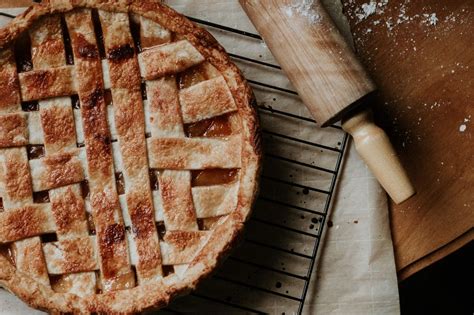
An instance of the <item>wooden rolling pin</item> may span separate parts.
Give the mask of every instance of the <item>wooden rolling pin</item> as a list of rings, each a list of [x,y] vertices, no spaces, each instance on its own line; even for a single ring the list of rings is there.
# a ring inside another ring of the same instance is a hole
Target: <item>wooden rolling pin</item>
[[[308,0],[239,0],[241,5],[290,80],[306,106],[319,124],[324,127],[342,119],[342,128],[352,135],[358,152],[395,203],[401,203],[413,195],[415,191],[385,132],[374,124],[371,112],[367,105],[368,95],[375,90],[375,86],[319,0],[314,0],[311,5]]]

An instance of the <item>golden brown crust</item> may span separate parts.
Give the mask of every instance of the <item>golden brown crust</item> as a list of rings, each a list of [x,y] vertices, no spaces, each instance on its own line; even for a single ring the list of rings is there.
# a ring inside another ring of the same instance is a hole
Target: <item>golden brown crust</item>
[[[56,229],[50,213],[50,207],[45,204],[32,204],[30,205],[26,205],[20,208],[14,209],[0,213],[0,243],[6,243],[42,234],[51,233]],[[24,223],[28,221],[28,225]]]
[[[51,202],[51,207],[56,224],[58,239],[62,239],[64,237],[71,237],[87,235],[87,224],[84,211],[85,205],[81,195],[80,189],[76,185],[71,186],[66,186],[50,191],[49,195]]]
[[[54,97],[76,94],[76,89],[72,80],[74,70],[72,66],[61,66],[63,67],[52,68],[48,70],[35,70],[22,73],[19,74],[19,79],[22,98],[23,101],[29,101]]]
[[[127,184],[125,188],[127,207],[133,229],[133,242],[136,249],[137,260],[136,265],[137,281],[142,284],[162,276],[161,263],[161,256],[158,236],[155,224],[151,192],[149,188],[149,176],[145,135],[145,120],[140,89],[141,81],[138,62],[135,54],[134,43],[131,35],[128,15],[123,13],[113,13],[100,10],[99,15],[104,37],[104,43],[110,77],[112,100],[115,111],[114,120],[116,128],[116,133],[120,148],[123,167],[123,176]]]
[[[69,185],[69,184],[78,183],[84,180],[84,172],[80,161],[77,156],[78,154],[78,150],[70,152],[62,152],[48,155],[40,159],[31,160],[30,163],[33,190],[35,192],[48,190]]]
[[[67,12],[74,8],[98,8],[102,10],[137,14],[158,23],[192,43],[203,57],[221,72],[234,98],[242,124],[242,156],[237,166],[241,167],[239,180],[240,184],[237,200],[237,208],[222,223],[217,225],[190,264],[182,279],[174,275],[128,289],[81,297],[74,294],[57,293],[11,266],[7,259],[0,256],[0,283],[32,306],[54,312],[85,312],[130,313],[140,311],[145,308],[161,307],[169,303],[171,298],[194,289],[199,282],[213,271],[216,266],[235,244],[243,228],[243,223],[247,218],[256,195],[261,155],[260,140],[256,111],[252,103],[252,93],[236,66],[232,63],[223,49],[208,32],[192,23],[171,9],[155,0],[50,0],[29,9],[8,26],[0,31],[0,47],[5,48],[24,31],[33,25],[40,17],[54,13]],[[111,187],[104,184],[113,172],[108,165],[111,160],[109,144],[110,138],[107,126],[102,123],[106,118],[104,99],[102,94],[103,84],[95,79],[94,74],[100,71],[99,55],[95,43],[70,29],[77,75],[82,78],[75,87],[67,86],[80,92],[82,115],[94,123],[95,129],[88,129],[84,126],[85,137],[89,137],[91,145],[86,149],[95,165],[89,165],[89,174],[104,190],[100,193],[91,188],[91,204],[109,225],[95,227],[103,230],[98,240],[99,250],[104,255],[114,255],[114,251],[125,250],[122,246],[115,247],[103,246],[111,243],[119,244],[124,242],[123,225],[111,222],[115,209],[119,206],[116,194],[110,191]],[[126,278],[130,276],[124,263],[113,259],[113,266],[105,266],[105,273],[111,272],[110,276]],[[47,88],[49,95],[59,95],[62,88],[56,85],[48,80],[41,78]],[[11,106],[11,102],[18,100],[13,92],[4,92],[8,95],[4,104],[0,102],[0,108]],[[0,78],[6,78],[15,87],[14,75],[1,69]],[[67,17],[68,24],[73,25],[80,17]],[[30,78],[26,75],[21,76],[35,82],[35,75]],[[119,78],[116,83],[128,88]]]
[[[51,15],[43,18],[40,23],[36,24],[30,29],[31,39],[31,43],[32,47],[31,51],[33,66],[36,69],[47,69],[53,67],[59,67],[65,65],[65,60],[64,47],[61,28],[60,19],[60,15]]]
[[[193,187],[192,191],[194,204],[196,212],[196,216],[199,218],[211,218],[229,214],[234,210],[237,203],[237,196],[239,188],[239,182],[229,184],[209,186],[201,186]]]
[[[13,113],[9,114],[0,116],[0,148],[4,148],[18,146],[23,146],[28,144],[28,134],[27,119],[26,114],[22,113]]]
[[[97,269],[97,263],[95,247],[92,239],[87,236],[82,238],[67,239],[52,243],[47,243],[43,245],[43,250],[47,264],[48,272],[50,274],[62,274],[77,273],[83,271],[88,271]]]
[[[202,247],[210,236],[211,232],[199,231],[170,231],[165,234],[163,246],[162,250],[163,254],[163,265],[171,265],[191,263],[194,256]]]
[[[196,220],[191,193],[191,176],[190,172],[184,171],[165,170],[160,174],[159,179],[160,190],[163,207],[163,212],[165,224],[171,230],[197,230],[198,226]]]
[[[4,169],[3,174],[4,190],[4,201],[3,199],[4,206],[15,207],[15,203],[23,204],[28,202],[32,202],[32,187],[29,167],[25,152],[20,149],[12,148],[14,149],[5,149],[4,153]],[[11,202],[12,206],[8,206]]]
[[[223,77],[217,77],[217,78],[205,81],[183,90],[180,93],[180,100],[182,108],[183,122],[186,123],[190,123],[221,115],[237,110],[233,97]]]
[[[242,139],[240,134],[226,138],[154,138],[150,138],[148,141],[150,167],[158,169],[189,169],[228,168],[237,168],[241,166],[240,156]]]
[[[56,104],[52,100],[50,105],[48,101],[42,103],[40,111],[40,116],[44,139],[44,144],[46,151],[51,153],[69,149],[76,147],[75,126],[74,118],[70,101],[68,100],[63,104]]]
[[[3,84],[0,90],[0,111],[5,112],[9,112],[17,110],[19,106],[20,102],[20,98],[18,78],[16,68],[14,57],[11,49],[5,49],[0,52],[0,80]]]
[[[204,61],[204,57],[199,52],[196,48],[187,41],[183,40],[167,45],[163,45],[144,50],[139,56],[140,64],[142,68],[142,74],[147,81],[168,75],[172,75],[183,71]],[[179,54],[175,53],[179,51]]]
[[[175,77],[164,77],[157,80],[147,82],[147,91],[149,96],[148,103],[149,101],[150,113],[151,133],[153,137],[166,136],[173,137],[180,136],[184,136],[183,124],[179,106],[177,85]]]

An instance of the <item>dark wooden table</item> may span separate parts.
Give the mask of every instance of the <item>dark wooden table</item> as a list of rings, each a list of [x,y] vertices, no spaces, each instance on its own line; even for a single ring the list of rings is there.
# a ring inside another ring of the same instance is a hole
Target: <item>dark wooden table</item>
[[[474,138],[474,0],[451,0],[447,1],[431,0],[401,1],[389,0],[386,4],[380,0],[375,7],[366,4],[371,1],[361,0],[350,1],[345,0],[345,14],[349,19],[359,55],[379,87],[377,113],[377,121],[384,126],[392,140],[418,191],[417,195],[401,205],[392,205],[390,213],[392,233],[399,279],[404,279],[454,251],[474,239]]]

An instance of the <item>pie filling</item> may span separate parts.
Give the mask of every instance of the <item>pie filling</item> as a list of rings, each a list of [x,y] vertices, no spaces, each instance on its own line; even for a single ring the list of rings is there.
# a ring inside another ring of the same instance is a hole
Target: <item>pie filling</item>
[[[234,182],[237,178],[238,173],[238,169],[209,169],[207,170],[198,170],[192,172],[192,186],[204,186],[219,185],[228,184]]]
[[[158,221],[160,222],[156,222],[156,226],[157,230],[160,240],[163,240],[166,233],[166,229],[163,221]]]
[[[33,202],[36,203],[49,203],[50,201],[49,195],[48,191],[41,191],[39,192],[34,192],[33,195]]]
[[[183,72],[178,75],[178,85],[179,89],[183,89],[197,84],[204,81],[209,80],[220,75],[211,65],[205,62],[192,67]]]
[[[101,290],[107,291],[111,291],[129,289],[135,287],[136,283],[136,271],[135,271],[133,266],[130,267],[132,267],[132,271],[125,274],[116,276],[111,279],[106,280],[102,281],[102,286]]]
[[[15,255],[16,257],[14,250],[12,246],[7,244],[8,245],[0,245],[0,255],[1,255],[6,258],[7,258],[10,263],[15,266],[16,264],[15,259]]]
[[[212,230],[219,222],[220,220],[224,218],[224,216],[220,216],[216,217],[213,217],[201,219],[198,219],[198,225],[200,230],[204,230],[204,231],[208,230]]]
[[[43,234],[40,236],[42,244],[46,243],[58,242],[57,234],[55,233],[49,233],[45,234]]]
[[[44,146],[42,145],[29,145],[27,148],[28,159],[32,160],[33,159],[38,159],[44,156],[45,154]]]
[[[94,223],[92,214],[88,212],[86,212],[86,216],[88,229],[90,235],[94,235],[96,234],[95,225]]]
[[[89,185],[87,180],[85,180],[80,183],[81,191],[81,195],[83,199],[87,199],[89,197],[90,193]]]
[[[29,71],[33,69],[32,59],[31,52],[31,40],[27,33],[23,34],[16,40],[14,50],[15,48],[15,56],[17,68],[17,73]]]
[[[229,121],[229,115],[224,115],[218,117],[204,120],[194,123],[185,125],[185,132],[188,137],[223,137],[230,136],[232,133],[231,123]]]
[[[123,173],[116,173],[115,176],[116,180],[116,184],[117,192],[120,196],[121,195],[125,194],[125,182],[123,177]]]
[[[39,105],[37,101],[33,101],[29,102],[24,102],[20,105],[22,106],[22,110],[26,112],[37,111],[39,110]]]
[[[174,274],[175,271],[173,266],[171,265],[163,265],[162,270],[163,268],[163,276],[165,277],[169,275]]]
[[[159,184],[158,179],[159,171],[150,169],[149,171],[150,185],[150,186],[153,191],[157,191],[159,188]]]
[[[73,277],[70,276],[72,275],[50,275],[50,281],[52,289],[56,292],[61,293],[69,293],[74,283],[73,281],[74,281]]]

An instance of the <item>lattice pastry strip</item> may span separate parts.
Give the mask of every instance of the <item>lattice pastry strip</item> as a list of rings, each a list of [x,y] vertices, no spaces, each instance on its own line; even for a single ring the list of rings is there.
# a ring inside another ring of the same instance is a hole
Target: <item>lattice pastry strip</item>
[[[2,234],[0,238],[0,243],[8,243],[39,235],[51,233],[55,232],[56,228],[54,220],[51,214],[51,207],[49,203],[36,204],[30,203],[17,208],[9,208],[5,206],[6,211],[0,213],[0,221]],[[25,222],[28,222],[28,226],[24,226]]]
[[[68,97],[62,97],[58,98],[53,98],[46,100],[39,101],[41,126],[42,127],[44,142],[44,147],[47,155],[62,151],[64,152],[74,150],[77,148],[75,124],[71,99]]]
[[[63,36],[61,26],[61,18],[58,14],[42,18],[40,22],[32,26],[29,31],[31,44],[31,57],[34,70],[45,70],[53,68],[61,67],[66,65],[66,60]]]
[[[44,139],[42,127],[41,119],[40,115],[38,111],[30,111],[26,113],[28,116],[28,122],[29,144],[32,145],[43,145],[44,143]]]
[[[63,240],[56,242],[44,244],[43,248],[49,273],[58,275],[75,273],[100,269],[98,265],[96,240],[95,236],[86,236]],[[95,292],[83,292],[83,294],[90,294]]]
[[[173,138],[184,137],[184,130],[180,112],[180,108],[176,78],[175,76],[169,76],[146,82],[148,96],[147,98],[150,116],[150,129],[152,137],[168,137]]]
[[[198,230],[197,219],[195,213],[191,192],[191,173],[188,171],[182,171],[166,170],[161,172],[159,179],[159,183],[163,208],[164,219],[165,225],[167,230]]]
[[[28,143],[28,121],[27,114],[19,112],[15,113],[5,114],[0,117],[0,148],[3,147],[5,148],[19,146],[26,146]]]
[[[139,22],[140,38],[140,43],[142,48],[146,48],[156,46],[167,43],[171,42],[172,36],[171,32],[157,23],[142,16],[131,15],[135,22]]]
[[[192,187],[192,195],[197,218],[201,219],[206,218],[216,217],[228,214],[232,212],[237,204],[238,191],[239,187],[239,181],[237,180],[233,183],[222,185],[200,186]]]
[[[88,264],[84,259],[91,255],[84,248],[71,246],[71,242],[78,237],[88,237],[88,229],[84,202],[81,195],[81,188],[79,184],[73,184],[84,180],[84,166],[80,159],[76,144],[75,124],[71,100],[68,96],[39,101],[39,108],[41,124],[44,140],[45,157],[41,159],[31,160],[29,165],[32,170],[33,189],[38,191],[50,189],[49,196],[51,203],[51,209],[56,225],[56,234],[59,241],[54,245],[47,243],[43,244],[48,274],[57,274],[74,273],[67,276],[68,280],[77,285],[64,286],[58,287],[57,282],[53,284],[53,289],[84,296],[95,293],[96,280],[94,272],[78,273],[84,271],[92,271],[99,269],[94,265]],[[66,57],[61,24],[61,17],[57,15],[44,18],[42,23],[30,30],[33,70],[47,70],[66,65]],[[50,256],[52,250],[56,256],[61,257],[63,269],[57,268]],[[87,291],[75,291],[78,287],[88,289]],[[81,281],[88,281],[88,283],[77,284]],[[64,280],[62,276],[59,281]]]
[[[127,14],[118,14],[99,11],[104,37],[104,44],[108,62],[115,121],[123,171],[127,208],[132,225],[133,240],[138,257],[136,267],[138,282],[144,283],[162,276],[161,257],[157,230],[155,225],[153,204],[151,195],[145,135],[145,124],[141,94],[141,83],[139,69],[135,53],[133,41],[130,32],[129,18]]]
[[[12,244],[12,248],[15,255],[15,260],[16,268],[19,270],[29,274],[37,281],[46,287],[50,287],[50,282],[48,273],[47,268],[45,264],[44,255],[42,248],[42,243],[40,237],[34,237],[30,238],[23,239]]]
[[[19,77],[22,99],[24,101],[29,101],[61,96],[76,94],[77,88],[73,79],[74,75],[74,66],[63,66],[46,70],[36,70],[20,73]],[[36,88],[40,85],[43,88]]]
[[[9,149],[0,149],[0,160],[2,167],[1,180],[3,204],[5,209],[14,209],[33,202],[31,179],[30,174],[26,150],[25,148],[9,148]]]
[[[62,152],[51,154],[39,159],[30,160],[29,165],[30,163],[33,189],[35,192],[48,190],[80,182],[84,180],[85,178],[83,167],[79,157],[80,150],[76,149],[68,152]]]
[[[21,99],[19,91],[18,78],[14,55],[12,50],[10,49],[4,49],[0,51],[0,80],[4,85],[0,90],[0,113],[4,114],[14,112],[21,111]],[[0,137],[2,137],[2,133],[0,131]],[[2,123],[0,126],[5,126]],[[5,129],[2,128],[3,133]]]
[[[81,104],[82,127],[84,136],[88,166],[88,170],[90,194],[90,202],[96,230],[100,263],[102,289],[110,290],[133,287],[135,282],[129,259],[127,241],[116,188],[112,155],[110,143],[110,134],[107,123],[107,113],[104,97],[104,85],[100,75],[102,66],[96,41],[92,19],[91,10],[80,10],[66,15],[66,21],[70,36],[75,64],[78,93]]]
[[[179,171],[168,170],[159,172],[158,177],[160,187],[158,192],[153,192],[156,221],[163,221],[167,231],[164,236],[165,240],[170,236],[170,230],[180,230],[197,231],[191,233],[197,233],[198,226],[191,193],[191,173],[187,171]],[[162,69],[171,76],[158,77],[154,80],[146,81],[147,100],[145,105],[148,113],[147,121],[148,129],[152,137],[157,138],[167,137],[172,138],[184,138],[185,136],[179,100],[179,93],[175,71],[166,63]],[[172,36],[170,32],[164,29],[159,25],[141,16],[140,21],[140,41],[142,48],[146,49],[155,45],[169,46]],[[174,272],[181,277],[188,268],[188,264],[197,252],[186,250],[184,246],[180,248],[187,253],[180,259],[170,259],[170,248],[173,247],[163,242],[161,248],[164,263],[173,266]],[[196,56],[195,60],[190,63],[201,63],[201,55],[195,52]],[[153,53],[156,49],[150,48],[148,57],[152,58]],[[142,63],[142,71],[148,71],[147,65]],[[180,203],[172,199],[179,195]],[[177,59],[177,57],[169,56],[169,60]],[[155,76],[159,71],[152,69]],[[190,64],[180,65],[189,68]],[[164,52],[169,51],[165,47]],[[176,254],[171,256],[177,258]]]
[[[51,201],[51,207],[56,223],[56,232],[59,240],[67,240],[73,238],[87,236],[88,234],[88,227],[85,210],[85,204],[82,195],[80,185],[72,185],[54,189],[49,192],[49,196]]]
[[[187,88],[180,91],[180,101],[183,118],[183,123],[191,123],[199,121],[232,112],[237,110],[236,104],[223,76],[219,76],[219,77],[204,81]]]
[[[148,138],[148,144],[150,167],[157,169],[185,169],[194,170],[216,168],[238,168],[242,165],[238,155],[241,150],[241,137],[237,135],[225,138]]]
[[[181,123],[175,121],[167,122],[180,116],[176,113],[179,109],[176,80],[176,76],[168,76],[154,80],[145,81],[147,94],[147,98],[144,102],[145,112],[145,118],[146,132],[155,137],[167,135],[171,137],[179,137],[183,135],[184,131]],[[138,29],[140,50],[163,44],[170,43],[172,39],[172,35],[170,31],[162,27],[161,25],[141,16],[136,16],[132,15],[132,20],[139,25]],[[163,107],[161,111],[158,109],[151,111],[149,107],[153,105]],[[172,113],[168,120],[164,117],[166,111],[171,111]],[[149,101],[154,99],[153,104]],[[165,103],[168,99],[170,103]],[[163,115],[159,115],[160,111]]]
[[[42,128],[42,120],[48,119],[47,114],[46,117],[40,117],[39,113],[35,111],[31,112],[19,112],[3,113],[0,117],[0,148],[7,148],[9,147],[43,144],[44,140]],[[65,120],[64,122],[61,121],[52,126],[49,123],[48,126],[53,128],[58,129],[69,121]],[[65,112],[66,116],[69,109],[66,105]],[[45,104],[51,103],[50,101],[40,101]]]
[[[176,74],[185,70],[204,61],[205,59],[193,45],[188,40],[182,40],[180,41],[164,45],[155,46],[148,49],[139,54],[139,62],[142,76],[147,80],[151,80],[168,75]]]

